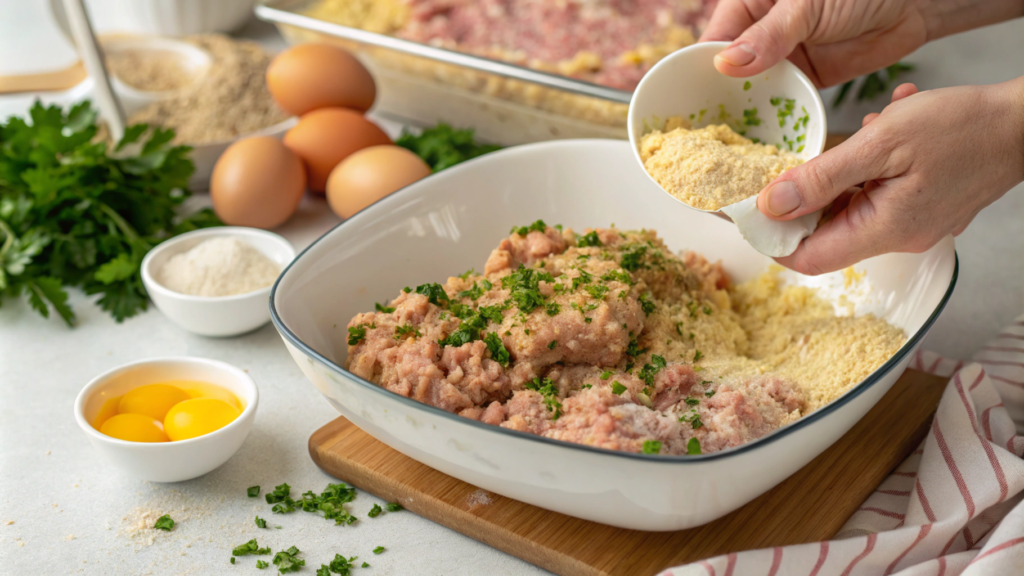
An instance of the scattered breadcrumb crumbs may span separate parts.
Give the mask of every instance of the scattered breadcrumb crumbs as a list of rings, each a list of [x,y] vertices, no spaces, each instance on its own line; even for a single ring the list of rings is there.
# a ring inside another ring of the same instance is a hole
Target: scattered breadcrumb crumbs
[[[640,142],[640,156],[646,170],[667,192],[688,205],[703,210],[717,210],[757,194],[781,173],[803,163],[796,155],[772,145],[756,143],[740,135],[724,124],[692,129],[688,120],[680,117],[671,117],[661,130],[655,130],[643,136]]]

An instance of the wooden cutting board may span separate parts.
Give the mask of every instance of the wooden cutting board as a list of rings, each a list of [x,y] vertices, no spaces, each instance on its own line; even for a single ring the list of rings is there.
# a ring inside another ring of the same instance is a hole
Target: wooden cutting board
[[[772,490],[725,517],[694,529],[663,533],[626,530],[570,517],[487,492],[427,467],[382,444],[340,416],[310,437],[309,449],[314,462],[327,473],[389,501],[398,501],[415,513],[558,574],[574,576],[653,574],[665,568],[729,552],[830,539],[887,475],[924,439],[947,380],[908,369],[885,397],[846,435],[820,456]]]

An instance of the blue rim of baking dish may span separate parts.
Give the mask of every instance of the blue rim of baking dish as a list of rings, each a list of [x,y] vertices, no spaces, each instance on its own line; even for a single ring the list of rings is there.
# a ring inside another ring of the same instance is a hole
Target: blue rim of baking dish
[[[423,410],[449,419],[460,424],[531,441],[600,454],[655,463],[666,463],[705,462],[735,456],[780,439],[825,417],[849,402],[876,384],[914,349],[928,332],[949,301],[958,279],[959,257],[954,249],[954,267],[949,284],[941,300],[925,322],[890,359],[838,399],[790,424],[771,432],[767,435],[737,447],[707,454],[695,455],[666,455],[625,452],[553,439],[472,420],[390,391],[350,372],[324,356],[305,343],[285,325],[275,306],[277,289],[294,264],[300,260],[306,253],[333,232],[367,213],[367,209],[377,203],[405,192],[409,189],[409,185],[375,202],[352,217],[339,223],[300,252],[281,273],[271,289],[269,306],[273,323],[281,335],[308,356],[315,358],[330,369],[355,382],[417,410]],[[463,162],[462,167],[486,157]],[[448,170],[458,170],[459,165]]]

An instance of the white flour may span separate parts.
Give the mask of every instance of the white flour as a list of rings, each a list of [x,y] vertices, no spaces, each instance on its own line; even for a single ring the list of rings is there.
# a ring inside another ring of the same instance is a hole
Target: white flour
[[[158,282],[171,290],[185,294],[200,296],[224,296],[241,294],[257,290],[272,284],[280,273],[280,266],[247,243],[233,237],[221,237],[204,241],[187,251],[173,256],[156,274]]]

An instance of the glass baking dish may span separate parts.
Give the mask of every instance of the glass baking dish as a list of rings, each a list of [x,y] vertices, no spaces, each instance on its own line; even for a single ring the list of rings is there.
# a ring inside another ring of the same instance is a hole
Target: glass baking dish
[[[440,48],[321,20],[302,13],[319,0],[262,0],[255,10],[257,17],[274,23],[289,42],[327,41],[338,44],[353,52],[370,68],[379,87],[375,112],[412,125],[427,126],[442,122],[461,128],[474,128],[480,140],[506,145],[566,138],[627,138],[626,119],[631,92],[607,87],[500,61]]]

